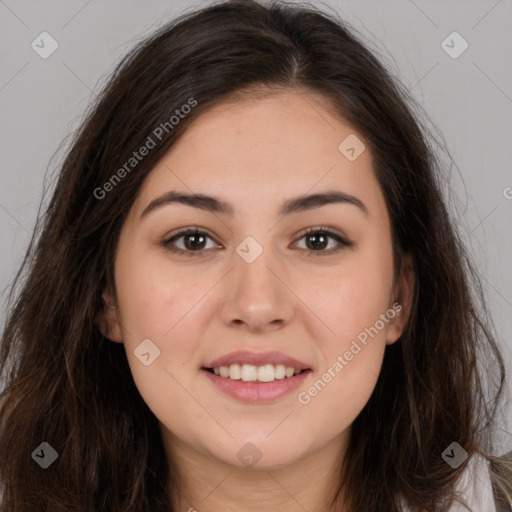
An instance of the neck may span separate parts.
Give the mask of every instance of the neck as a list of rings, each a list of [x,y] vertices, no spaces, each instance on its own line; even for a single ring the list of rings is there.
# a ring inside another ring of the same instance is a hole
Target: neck
[[[207,454],[198,452],[176,438],[167,431],[164,440],[168,457],[171,453],[171,467],[175,468],[180,484],[180,494],[173,499],[173,509],[177,512],[240,512],[261,512],[262,508],[266,510],[278,510],[282,512],[323,512],[330,511],[330,505],[337,493],[341,480],[341,468],[348,432],[344,432],[329,443],[313,453],[306,454],[300,459],[284,467],[269,468],[268,470],[242,468],[225,463]],[[339,496],[336,502],[336,512],[349,512],[339,504],[344,496]]]

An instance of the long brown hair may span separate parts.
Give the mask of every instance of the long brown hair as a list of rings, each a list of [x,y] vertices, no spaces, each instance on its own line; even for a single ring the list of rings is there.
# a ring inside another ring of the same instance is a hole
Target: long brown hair
[[[171,484],[175,473],[171,460],[166,462],[157,420],[140,396],[132,378],[123,345],[107,341],[97,327],[103,311],[101,292],[114,289],[113,266],[120,229],[145,177],[196,117],[233,94],[246,94],[255,87],[317,91],[330,100],[334,109],[363,135],[374,160],[374,171],[385,197],[391,220],[396,270],[404,253],[412,254],[416,279],[411,317],[400,340],[386,349],[382,370],[372,396],[354,422],[340,489],[347,488],[349,511],[399,511],[399,496],[406,498],[412,510],[444,512],[454,496],[454,484],[467,466],[467,461],[455,469],[442,460],[442,451],[455,441],[471,456],[479,452],[493,462],[504,493],[511,472],[493,456],[492,428],[504,386],[504,363],[491,329],[480,281],[446,208],[442,190],[444,175],[435,150],[436,139],[419,120],[420,108],[346,23],[313,7],[274,2],[267,6],[252,0],[233,0],[208,6],[175,19],[141,42],[116,68],[83,121],[62,164],[50,200],[40,219],[8,299],[8,314],[1,342],[0,376],[5,382],[0,404],[0,445],[1,511],[108,512],[172,511],[171,498],[179,490]],[[35,463],[34,450],[48,449],[47,442],[59,456],[46,470]],[[119,172],[151,135],[156,144],[143,159]]]

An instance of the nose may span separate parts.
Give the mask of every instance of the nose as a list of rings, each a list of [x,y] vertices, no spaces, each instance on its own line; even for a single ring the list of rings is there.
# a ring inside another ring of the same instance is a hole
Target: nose
[[[277,263],[276,259],[272,258],[269,251],[264,250],[258,258],[250,263],[246,262],[235,252],[233,256],[234,262],[233,269],[228,274],[225,284],[225,294],[220,308],[220,312],[223,322],[227,325],[252,332],[258,333],[271,331],[279,329],[291,321],[295,308],[295,297],[289,287],[287,273],[282,266]]]

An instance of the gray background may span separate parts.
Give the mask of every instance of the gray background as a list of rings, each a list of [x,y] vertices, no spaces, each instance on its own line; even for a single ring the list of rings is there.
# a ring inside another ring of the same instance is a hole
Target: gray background
[[[510,268],[512,199],[511,145],[512,91],[512,0],[450,1],[401,0],[385,1],[331,1],[314,3],[332,9],[359,31],[369,45],[418,100],[442,134],[456,165],[450,174],[452,195],[449,203],[462,234],[481,271],[489,305],[509,368],[512,372],[512,272]],[[185,1],[65,1],[49,0],[45,2],[0,0],[0,39],[2,50],[0,76],[1,137],[0,198],[0,288],[3,292],[0,323],[5,319],[5,291],[20,263],[34,226],[46,170],[53,172],[62,161],[66,145],[57,151],[67,135],[79,126],[80,116],[120,58],[142,38],[170,18],[206,3]],[[42,59],[30,45],[44,31],[50,33],[60,46],[48,59]],[[510,400],[499,423],[502,434],[500,453],[512,450],[512,408]],[[458,31],[470,46],[455,60],[445,52],[441,44],[454,31]]]

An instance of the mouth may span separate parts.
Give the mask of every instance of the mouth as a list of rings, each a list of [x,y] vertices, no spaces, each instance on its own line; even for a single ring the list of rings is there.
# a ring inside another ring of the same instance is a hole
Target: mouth
[[[257,352],[245,350],[239,350],[227,354],[206,364],[201,368],[201,372],[216,389],[233,398],[246,403],[272,402],[290,393],[303,383],[312,372],[312,368],[307,364],[284,353],[277,351]]]
[[[245,404],[266,404],[275,402],[296,390],[307,378],[312,372],[311,368],[303,369],[297,369],[280,364],[276,365],[268,364],[259,366],[234,363],[229,366],[225,365],[218,367],[201,367],[201,372],[215,389],[229,397]]]

